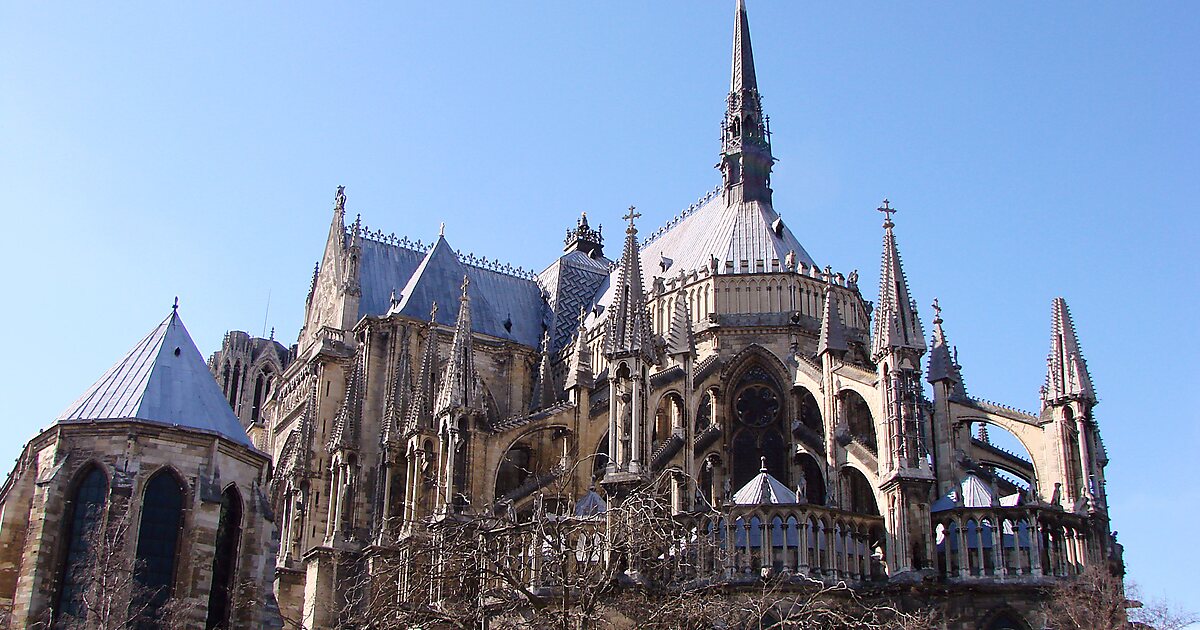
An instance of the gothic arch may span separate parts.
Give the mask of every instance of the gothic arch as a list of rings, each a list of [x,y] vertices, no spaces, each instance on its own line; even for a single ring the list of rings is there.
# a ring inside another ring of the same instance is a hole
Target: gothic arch
[[[779,357],[763,346],[755,343],[748,346],[733,356],[721,371],[720,380],[724,382],[732,382],[741,377],[742,373],[751,367],[754,358],[758,358],[765,367],[773,372],[779,383],[789,383],[791,379],[791,372]]]
[[[842,509],[858,513],[881,516],[880,506],[882,502],[875,485],[870,478],[874,475],[869,476],[852,464],[846,464],[841,469],[841,481],[845,495],[841,502]]]
[[[88,460],[78,468],[68,484],[66,496],[71,497],[64,507],[63,518],[60,528],[62,538],[59,543],[60,556],[57,588],[53,598],[55,615],[66,614],[75,618],[85,611],[81,599],[88,578],[87,574],[89,534],[96,528],[103,526],[111,480],[105,467],[95,460]]]
[[[838,398],[841,409],[841,413],[846,422],[846,427],[850,437],[861,442],[873,452],[878,454],[878,441],[876,433],[876,423],[875,416],[868,402],[856,391],[852,389],[844,389],[838,392]]]
[[[966,427],[968,434],[970,425],[976,423],[982,423],[1001,428],[1014,437],[1024,449],[1034,470],[1034,480],[1030,480],[1032,488],[1038,479],[1043,479],[1044,471],[1040,469],[1038,458],[1036,453],[1040,453],[1040,449],[1031,448],[1031,442],[1037,441],[1036,446],[1040,447],[1045,435],[1045,430],[1040,426],[1010,419],[1003,416],[989,414],[987,415],[963,415],[956,418],[956,425],[960,427]]]
[[[525,430],[511,437],[502,450],[498,450],[499,456],[490,469],[491,487],[494,501],[501,499],[505,494],[518,488],[526,481],[536,475],[548,473],[551,468],[550,463],[559,454],[538,451],[534,438],[547,431],[562,431],[562,440],[571,440],[571,435],[566,425],[557,423],[538,426]]]
[[[756,344],[739,353],[739,358],[726,373],[733,377],[727,379],[729,395],[724,402],[726,406],[727,447],[729,466],[728,474],[732,485],[736,489],[751,479],[765,463],[768,472],[785,484],[789,482],[791,470],[789,454],[791,450],[790,404],[789,400],[790,382],[787,371],[775,356]]]
[[[189,494],[187,483],[172,466],[162,466],[148,476],[141,490],[140,513],[135,554],[137,562],[134,572],[134,580],[145,590],[137,605],[144,606],[148,614],[155,615],[174,592],[182,555],[180,549],[183,538]]]
[[[214,555],[207,616],[205,628],[211,630],[218,628],[228,628],[231,620],[232,604],[238,566],[238,561],[243,525],[244,501],[235,484],[230,483],[222,493],[216,540],[214,544]]]
[[[979,622],[977,626],[980,630],[1030,630],[1031,627],[1021,614],[1008,606],[1001,606],[985,615]]]

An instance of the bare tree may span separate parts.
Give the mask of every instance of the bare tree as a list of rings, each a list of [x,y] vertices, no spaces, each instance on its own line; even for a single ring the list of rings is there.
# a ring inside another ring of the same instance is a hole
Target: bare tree
[[[901,610],[889,596],[867,597],[848,585],[784,574],[731,578],[711,568],[728,566],[726,546],[704,532],[706,520],[720,518],[718,511],[674,514],[669,498],[669,473],[626,490],[603,514],[569,514],[561,501],[557,510],[547,509],[536,495],[532,510],[520,519],[511,510],[493,509],[479,515],[444,515],[401,537],[393,550],[341,555],[338,567],[348,577],[340,591],[347,595],[335,605],[340,627],[365,629],[402,627],[578,630],[623,627],[652,628],[707,627],[780,629],[847,628],[918,630],[935,627],[936,616],[927,610]],[[569,496],[565,485],[569,470],[541,489],[554,496]]]
[[[1146,606],[1138,601],[1139,594],[1137,584],[1124,581],[1106,566],[1092,565],[1075,578],[1061,582],[1051,589],[1044,608],[1048,627],[1054,630],[1123,630],[1129,628],[1151,628],[1155,630],[1178,630],[1198,621],[1200,617],[1164,602],[1156,602]]]
[[[96,524],[85,531],[82,540],[84,552],[65,570],[79,587],[71,614],[64,611],[55,621],[53,611],[48,611],[43,620],[34,627],[68,630],[118,630],[151,624],[164,630],[185,629],[192,608],[190,603],[168,595],[164,598],[157,592],[138,583],[135,556],[130,549],[131,517],[124,505],[113,505],[106,520],[98,517],[89,520]]]

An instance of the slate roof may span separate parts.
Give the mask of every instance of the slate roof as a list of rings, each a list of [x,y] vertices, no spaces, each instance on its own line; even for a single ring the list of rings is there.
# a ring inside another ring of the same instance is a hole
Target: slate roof
[[[365,237],[361,240],[359,317],[387,315],[391,308],[391,297],[394,291],[400,302],[398,312],[417,319],[427,319],[433,302],[440,304],[436,323],[447,326],[455,326],[459,291],[464,274],[471,278],[470,294],[473,314],[473,331],[511,340],[535,348],[540,342],[547,309],[537,282],[532,279],[464,263],[442,235],[438,239],[426,252]],[[504,327],[505,320],[511,322],[511,331]]]
[[[248,447],[252,444],[219,388],[202,356],[192,340],[176,311],[167,318],[138,343],[56,419],[56,423],[67,423],[132,419],[198,430],[217,434]]]
[[[732,503],[739,505],[777,504],[794,504],[798,503],[795,492],[768,473],[764,466],[758,474],[733,494]]]
[[[931,506],[931,512],[938,512],[962,507],[969,508],[980,508],[991,507],[993,492],[990,486],[974,474],[967,474],[956,488],[934,502]],[[999,505],[1009,507],[1019,505],[1020,493],[1013,494],[999,497]],[[960,495],[963,503],[959,505]]]
[[[552,335],[550,347],[553,352],[565,347],[578,328],[580,312],[591,308],[599,290],[607,282],[610,261],[605,258],[595,258],[577,249],[565,254],[540,273],[538,279],[549,295],[549,304],[553,311]]]

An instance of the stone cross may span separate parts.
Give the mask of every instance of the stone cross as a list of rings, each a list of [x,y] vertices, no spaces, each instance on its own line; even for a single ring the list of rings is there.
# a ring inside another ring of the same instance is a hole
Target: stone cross
[[[885,214],[885,223],[891,223],[891,215],[897,212],[897,210],[891,207],[889,200],[885,198],[882,203],[882,204],[877,210]]]
[[[628,220],[630,230],[634,229],[634,219],[641,217],[641,213],[636,212],[636,207],[631,205],[627,214],[622,217],[623,219]]]

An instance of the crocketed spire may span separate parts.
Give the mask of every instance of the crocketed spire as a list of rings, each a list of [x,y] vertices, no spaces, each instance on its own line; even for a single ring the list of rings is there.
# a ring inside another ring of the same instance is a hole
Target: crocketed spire
[[[946,381],[951,382],[951,390],[955,395],[966,396],[965,382],[961,374],[961,368],[954,357],[942,325],[941,308],[936,298],[932,306],[934,313],[934,328],[929,359],[927,380],[931,383]]]
[[[412,431],[426,427],[432,417],[436,371],[438,360],[438,342],[436,326],[436,319],[438,307],[436,301],[431,308],[430,321],[426,328],[426,339],[420,365],[417,372],[407,416],[407,430]]]
[[[890,216],[897,211],[891,207],[886,198],[879,210],[885,214],[883,248],[878,305],[874,314],[872,355],[877,360],[891,349],[905,348],[915,350],[920,354],[926,350],[922,329],[915,305],[910,297],[893,229],[894,225]]]
[[[579,318],[580,325],[575,338],[572,350],[567,366],[564,388],[569,390],[578,387],[590,387],[593,383],[593,375],[591,367],[591,353],[586,341],[587,330],[584,324],[586,312],[581,310]]]
[[[1095,403],[1096,399],[1089,373],[1079,345],[1070,313],[1064,298],[1058,297],[1053,300],[1052,313],[1052,331],[1051,348],[1047,361],[1048,367],[1046,381],[1043,391],[1043,401],[1052,402],[1068,399],[1074,399]]]
[[[541,354],[530,403],[530,411],[547,408],[556,402],[558,392],[554,385],[554,381],[552,373],[552,360],[553,356],[550,346],[551,342],[549,328],[544,332],[540,350]]]
[[[361,411],[362,395],[361,386],[364,379],[364,367],[365,355],[360,352],[355,359],[350,378],[348,379],[344,401],[335,418],[332,433],[326,447],[328,452],[332,452],[342,449],[355,449],[358,443],[361,420]]]
[[[679,291],[675,299],[666,339],[666,349],[668,354],[672,356],[687,355],[693,351],[693,333],[690,308],[686,292],[681,281]]]
[[[396,349],[396,355],[395,366],[385,404],[381,430],[381,443],[386,447],[394,447],[398,445],[403,433],[404,423],[407,415],[411,390],[411,368],[409,356],[409,334],[404,334],[403,338]]]
[[[774,162],[771,150],[769,120],[763,113],[757,83],[748,21],[744,0],[738,0],[735,15],[730,92],[727,98],[727,111],[722,126],[723,145],[719,167],[723,173],[724,187],[727,191],[740,191],[740,200],[770,203],[771,198],[770,177]]]
[[[641,215],[631,206],[628,214],[623,217],[629,222],[623,252],[619,264],[614,299],[609,309],[604,344],[605,354],[610,358],[617,358],[639,356],[650,362],[654,362],[655,352],[648,308],[643,290],[639,243],[634,220]]]
[[[440,382],[440,387],[434,407],[434,413],[437,417],[447,413],[456,415],[462,412],[481,412],[483,408],[482,399],[482,386],[475,371],[473,359],[473,338],[471,330],[471,320],[470,297],[468,296],[469,278],[464,275],[460,300],[460,308],[450,354]]]
[[[843,353],[849,349],[845,333],[844,325],[840,316],[836,296],[831,286],[827,286],[825,298],[825,304],[820,326],[820,330],[816,356],[820,356],[828,352]]]

